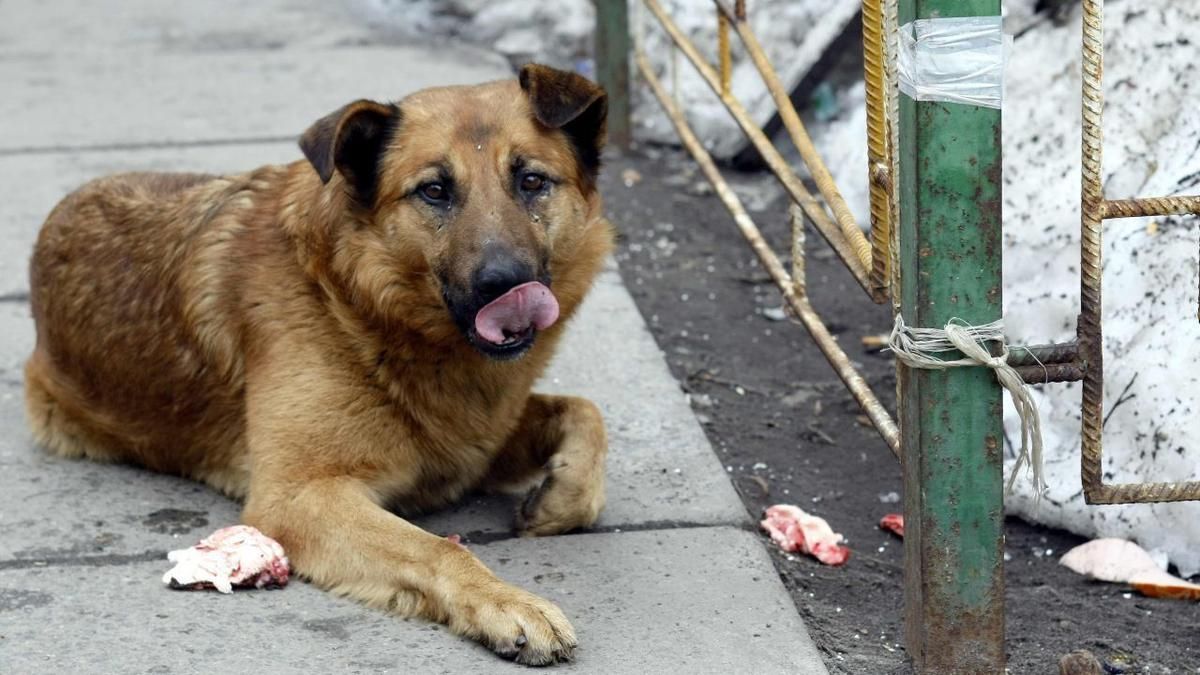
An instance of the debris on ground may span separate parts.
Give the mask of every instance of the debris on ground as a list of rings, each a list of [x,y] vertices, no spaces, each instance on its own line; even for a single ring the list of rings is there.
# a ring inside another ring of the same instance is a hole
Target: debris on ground
[[[801,552],[812,556],[824,564],[835,566],[844,564],[850,556],[850,549],[841,545],[844,539],[842,535],[834,532],[825,519],[807,513],[794,505],[784,504],[777,504],[766,509],[760,525],[785,552]]]
[[[897,513],[891,513],[886,515],[879,521],[879,527],[884,530],[889,531],[902,538],[904,537],[904,533],[905,527],[903,514]]]
[[[1147,597],[1200,600],[1200,585],[1187,582],[1162,570],[1149,553],[1133,542],[1116,538],[1101,538],[1086,543],[1069,550],[1060,560],[1060,564],[1080,574],[1104,581],[1128,584]]]
[[[642,180],[642,174],[634,168],[627,168],[621,172],[621,179],[623,184],[628,188],[634,187],[636,185]]]
[[[762,496],[765,497],[769,496],[770,490],[769,483],[763,477],[756,475],[750,475],[747,477],[759,486]]]
[[[777,322],[786,320],[789,317],[787,311],[784,307],[781,306],[777,307],[768,307],[761,310],[761,315],[768,320]]]
[[[290,572],[289,563],[281,545],[255,528],[243,525],[235,525],[218,530],[192,547],[168,552],[168,560],[176,565],[163,576],[163,582],[172,588],[189,590],[213,588],[222,593],[231,593],[234,586],[260,588],[286,586]]]
[[[861,338],[861,343],[865,349],[877,351],[882,350],[888,346],[890,339],[890,334],[886,333],[866,335]]]
[[[1080,649],[1066,654],[1059,661],[1059,675],[1104,675],[1105,670],[1097,657],[1089,651]]]

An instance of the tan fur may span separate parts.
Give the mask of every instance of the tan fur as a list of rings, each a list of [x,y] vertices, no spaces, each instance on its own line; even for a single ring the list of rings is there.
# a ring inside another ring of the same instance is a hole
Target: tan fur
[[[515,81],[423,91],[398,103],[400,120],[381,154],[375,199],[356,199],[355,166],[339,154],[346,128],[396,109],[377,104],[349,106],[310,129],[305,153],[330,147],[330,157],[227,176],[130,174],[95,180],[64,199],[47,217],[31,262],[31,293],[39,340],[26,368],[27,415],[37,441],[59,455],[136,463],[153,470],[189,476],[245,501],[243,520],[282,542],[297,572],[319,586],[404,615],[439,621],[527,664],[569,658],[576,641],[571,625],[555,605],[499,580],[463,547],[423,531],[394,514],[445,506],[470,489],[537,485],[517,514],[522,534],[545,535],[591,525],[602,507],[606,437],[597,407],[584,399],[531,394],[531,389],[612,245],[593,179],[567,132],[543,123],[544,112]],[[562,316],[519,361],[492,361],[473,347],[453,321],[442,296],[442,283],[467,283],[487,241],[500,240],[531,259],[544,256]],[[451,166],[463,197],[450,223],[409,194],[435,163]],[[518,155],[558,179],[551,192],[528,208],[510,194],[510,168]],[[598,89],[544,68],[522,76],[567,90],[554,100],[593,105]],[[327,184],[314,169],[324,160]],[[596,144],[604,139],[601,112]]]

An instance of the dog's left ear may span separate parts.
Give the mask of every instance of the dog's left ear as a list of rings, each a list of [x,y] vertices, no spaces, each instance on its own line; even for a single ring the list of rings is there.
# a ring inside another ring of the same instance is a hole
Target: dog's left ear
[[[299,144],[304,154],[317,172],[323,183],[328,183],[336,169],[354,191],[354,196],[363,204],[369,206],[374,202],[379,170],[379,161],[399,121],[399,109],[394,104],[384,104],[364,99],[349,104],[317,121],[300,137]]]
[[[587,171],[594,176],[600,165],[600,155],[606,139],[607,98],[604,89],[581,75],[536,64],[529,64],[522,68],[519,75],[519,82],[522,89],[529,97],[534,115],[539,122],[548,127],[563,130],[574,144],[581,162]]]

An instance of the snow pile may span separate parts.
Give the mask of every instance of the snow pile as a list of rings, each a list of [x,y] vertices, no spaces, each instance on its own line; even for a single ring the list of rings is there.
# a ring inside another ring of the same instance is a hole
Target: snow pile
[[[459,39],[497,50],[517,66],[533,60],[593,76],[592,46],[595,11],[592,0],[563,0],[551,3],[532,3],[527,0],[345,0],[351,11],[402,39]],[[828,0],[752,0],[749,5],[751,24],[786,86],[794,87],[857,16],[858,4]],[[715,95],[683,55],[672,56],[671,42],[649,11],[642,9],[640,0],[630,0],[631,31],[637,32],[639,17],[646,51],[657,75],[675,91],[696,132],[717,157],[729,157],[746,144],[737,126]],[[715,67],[717,60],[716,12],[711,0],[660,0],[661,5]],[[760,125],[765,125],[774,114],[774,103],[735,34],[731,33],[733,63],[732,90]],[[651,93],[644,87],[633,88],[639,139],[676,144],[676,134]]]

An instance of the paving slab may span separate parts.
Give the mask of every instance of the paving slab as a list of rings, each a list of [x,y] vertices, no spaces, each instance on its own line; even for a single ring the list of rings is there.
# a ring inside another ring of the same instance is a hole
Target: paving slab
[[[118,2],[82,3],[72,0],[6,0],[0,10],[0,58],[73,60],[100,51],[120,51],[132,53],[239,51],[309,49],[382,40],[388,37],[357,19],[342,2],[316,2],[309,0],[256,0],[253,4],[237,0],[122,0]]]
[[[295,137],[316,119],[357,98],[395,99],[428,86],[478,83],[514,75],[506,59],[492,52],[460,44],[429,47],[397,43],[354,17],[341,3],[275,0],[255,4],[224,0],[201,3],[143,0],[118,3],[36,2],[25,0],[0,6],[0,82],[5,82],[5,95],[0,98],[0,154],[55,148],[191,143]]]
[[[429,57],[427,50],[405,47],[368,46],[306,51],[256,51],[252,57],[236,52],[161,54],[151,58],[117,51],[96,53],[66,69],[53,59],[0,59],[0,82],[5,82],[5,94],[0,100],[0,152],[28,151],[32,149],[135,144],[176,144],[298,136],[315,120],[358,98],[392,100],[428,86],[479,83],[513,76],[508,64],[485,53],[452,51],[434,68],[414,65]]]
[[[298,582],[278,591],[251,591],[222,596],[214,592],[181,592],[165,589],[159,579],[168,566],[165,561],[113,561],[109,564],[0,567],[0,664],[6,672],[69,672],[86,663],[89,672],[120,673],[145,672],[172,673],[252,672],[267,673],[364,672],[479,673],[528,672],[526,668],[503,662],[481,647],[426,622],[398,620]],[[499,576],[560,604],[578,632],[580,645],[575,662],[554,668],[555,673],[825,673],[825,669],[769,559],[754,535],[734,528],[718,527],[639,533],[576,535],[533,540],[513,540],[471,547]]]

